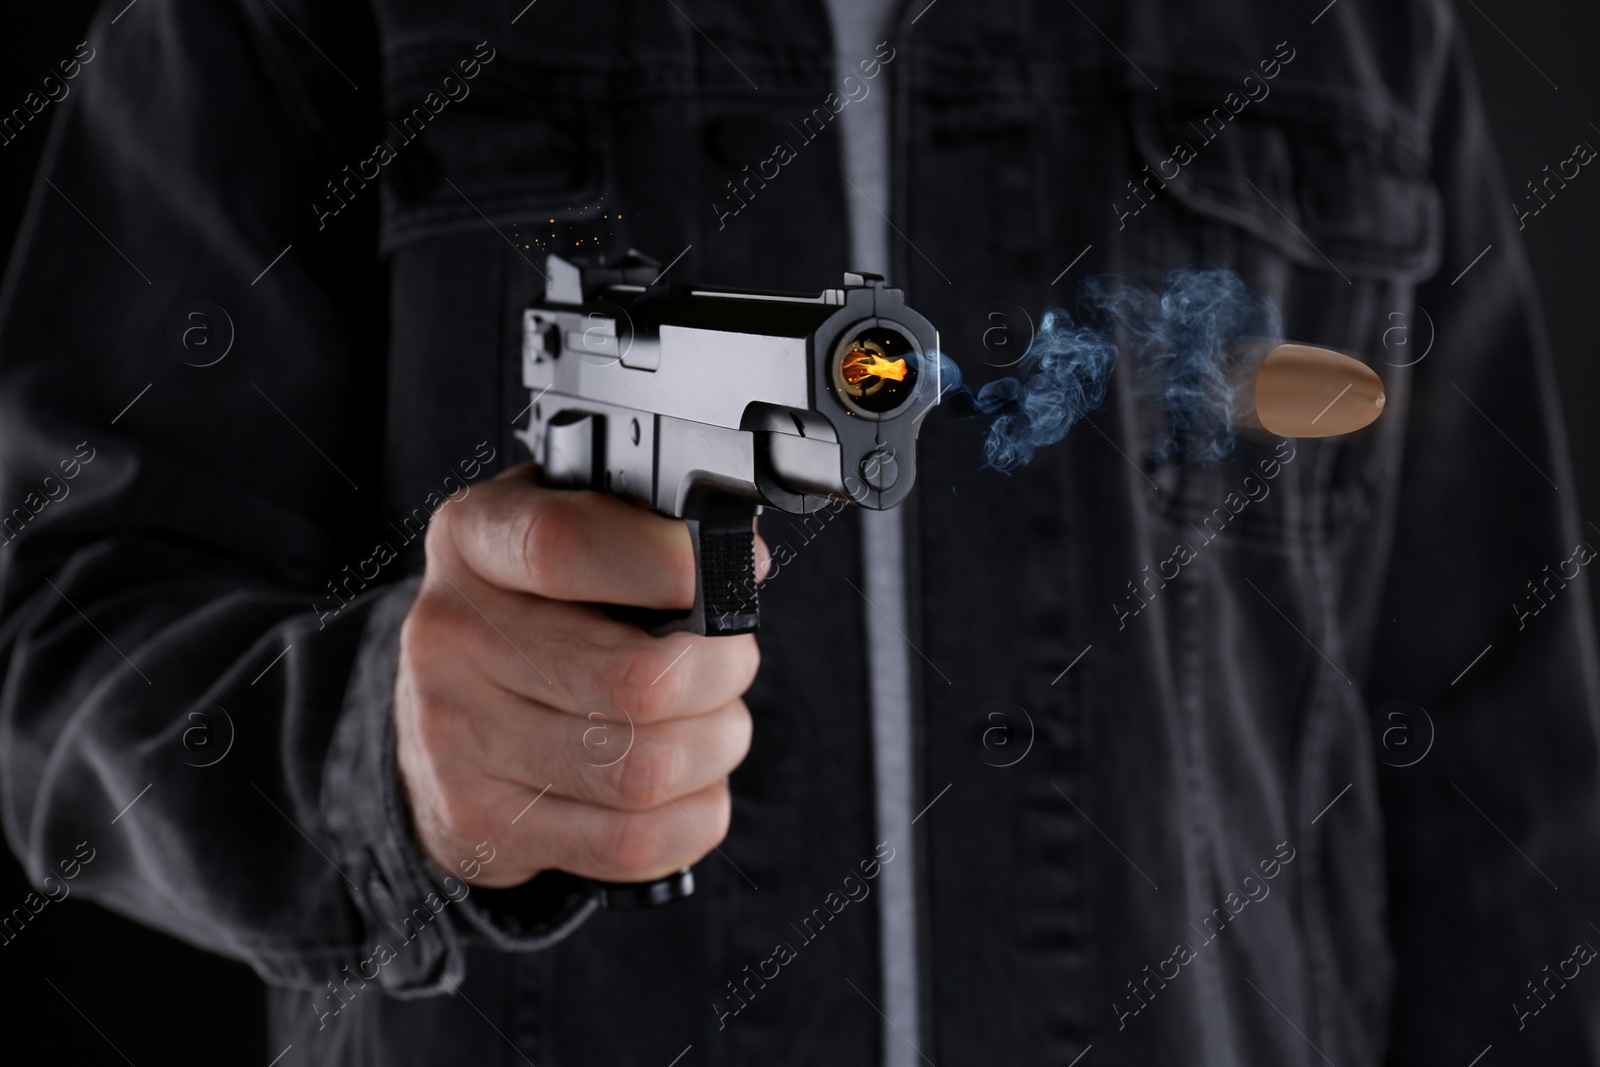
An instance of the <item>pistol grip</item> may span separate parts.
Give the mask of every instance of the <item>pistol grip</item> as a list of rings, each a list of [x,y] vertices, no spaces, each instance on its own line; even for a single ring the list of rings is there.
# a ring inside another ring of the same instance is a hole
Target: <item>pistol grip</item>
[[[695,601],[688,614],[647,628],[655,636],[685,631],[703,635],[732,635],[756,631],[760,620],[755,568],[753,522],[757,505],[744,499],[712,492],[691,500],[685,516],[694,552],[696,576]]]
[[[756,507],[751,501],[710,492],[692,499],[685,516],[692,542],[696,569],[696,589],[693,609],[687,614],[646,628],[655,636],[686,631],[704,635],[730,635],[755,631],[759,621],[754,554],[754,519]],[[694,893],[693,871],[688,867],[653,882],[627,883],[596,882],[602,905],[611,910],[635,910],[669,903]],[[638,617],[630,609],[624,617]]]
[[[609,910],[618,911],[634,910],[666,904],[693,894],[695,886],[691,868],[685,867],[674,873],[651,882],[623,883],[593,881],[592,884],[599,888],[601,905]]]

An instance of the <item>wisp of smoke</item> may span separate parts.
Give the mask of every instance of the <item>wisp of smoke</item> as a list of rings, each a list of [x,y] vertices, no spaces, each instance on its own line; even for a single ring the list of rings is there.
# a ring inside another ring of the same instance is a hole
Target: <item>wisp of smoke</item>
[[[1167,429],[1157,444],[1163,454],[1181,453],[1187,458],[1204,461],[1222,459],[1232,451],[1236,416],[1235,369],[1229,366],[1227,341],[1242,336],[1276,336],[1281,332],[1277,310],[1269,299],[1252,293],[1236,273],[1212,267],[1190,266],[1171,272],[1159,294],[1126,277],[1095,277],[1079,283],[1076,316],[1058,307],[1047,310],[1015,376],[998,379],[974,391],[964,385],[958,368],[948,356],[939,355],[946,394],[964,394],[978,413],[994,417],[985,437],[986,465],[1006,474],[1027,464],[1039,449],[1060,442],[1077,422],[1102,405],[1119,350],[1135,359],[1137,391],[1167,413]]]
[[[1115,346],[1097,331],[1076,323],[1062,309],[1049,309],[1019,366],[1019,377],[1006,377],[986,384],[974,393],[962,386],[959,371],[948,356],[940,355],[946,390],[965,394],[979,414],[995,416],[987,432],[984,449],[987,466],[1008,473],[1030,462],[1038,448],[1059,442],[1082,417],[1102,404],[1116,356]]]

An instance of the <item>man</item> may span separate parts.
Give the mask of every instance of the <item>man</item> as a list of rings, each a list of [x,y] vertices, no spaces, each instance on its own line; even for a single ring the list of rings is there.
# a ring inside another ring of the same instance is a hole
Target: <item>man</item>
[[[77,887],[123,913],[251,964],[272,986],[273,1036],[303,1063],[845,1063],[1467,1063],[1489,1045],[1522,1061],[1595,1062],[1596,998],[1584,985],[1596,875],[1596,680],[1580,532],[1532,296],[1454,18],[1442,4],[973,4],[856,12],[819,3],[686,5],[181,3],[150,0],[95,24],[96,63],[63,107],[7,294],[0,342],[5,520],[5,829],[38,881],[90,843]],[[886,516],[761,521],[771,560],[759,650],[753,638],[651,638],[590,605],[684,606],[692,563],[682,526],[599,496],[540,489],[521,452],[520,311],[541,292],[544,252],[654,252],[677,280],[815,292],[850,267],[884,266],[977,378],[1012,360],[1034,316],[1090,274],[1160,277],[1198,259],[1230,267],[1279,304],[1288,336],[1365,354],[1388,381],[1389,410],[1369,432],[1322,442],[1242,441],[1224,463],[1151,450],[1167,416],[1137,397],[1123,367],[1104,411],[1009,480],[978,475],[977,422],[941,418],[924,429],[914,501]],[[639,913],[597,912],[593,880],[643,881],[696,862],[693,897]],[[1425,359],[1384,341],[1425,313],[1438,332]]]

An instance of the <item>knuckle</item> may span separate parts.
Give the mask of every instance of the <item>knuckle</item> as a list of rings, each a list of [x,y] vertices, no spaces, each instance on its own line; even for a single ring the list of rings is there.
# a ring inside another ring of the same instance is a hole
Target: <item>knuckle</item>
[[[729,768],[729,773],[747,758],[753,739],[753,718],[746,704],[741,700],[735,702],[731,723],[729,729],[735,740],[732,750],[733,766]]]
[[[415,664],[424,664],[430,661],[432,652],[438,647],[438,637],[442,630],[442,609],[438,599],[430,591],[424,590],[413,603],[402,623],[400,634],[400,649],[403,660]]]
[[[474,527],[473,518],[477,505],[469,505],[463,500],[459,505],[440,508],[433,512],[427,523],[424,533],[424,558],[434,565],[458,558],[458,546],[465,531],[471,531]]]
[[[731,792],[727,782],[723,780],[711,792],[711,824],[705,828],[706,836],[709,840],[711,848],[721,845],[726,838],[730,828],[732,807]]]
[[[639,811],[651,809],[662,803],[662,796],[673,796],[684,771],[685,759],[681,748],[672,742],[652,741],[637,744],[618,765],[615,786],[616,799],[624,810]]]
[[[451,583],[426,574],[419,591],[402,622],[398,640],[403,662],[442,672],[458,662],[464,648],[470,647],[469,633],[484,625],[481,617]]]
[[[449,681],[412,665],[403,665],[396,679],[393,702],[397,743],[421,756],[438,773],[481,763],[484,747],[479,736],[482,717],[473,706],[463,703],[453,691]]]
[[[517,514],[506,542],[506,550],[512,557],[509,561],[514,573],[519,570],[526,575],[530,587],[538,594],[550,596],[559,591],[562,577],[569,569],[578,544],[577,525],[570,509],[558,494],[545,494],[533,505]]]
[[[431,762],[438,763],[457,747],[458,726],[455,714],[446,705],[434,698],[424,689],[419,689],[414,693],[409,716],[411,720],[410,729],[419,748],[427,755]]]
[[[685,674],[673,661],[681,652],[678,642],[652,640],[624,654],[624,661],[615,675],[614,702],[642,721],[657,720],[675,707],[682,695]]]
[[[621,878],[647,871],[657,866],[664,851],[665,844],[658,820],[645,813],[624,813],[614,817],[612,829],[601,861]]]
[[[727,648],[732,658],[731,669],[741,681],[739,690],[742,694],[753,684],[759,669],[761,661],[760,647],[754,635],[746,634],[734,638]]]
[[[433,822],[448,838],[456,840],[478,840],[484,823],[482,807],[475,796],[459,785],[447,786],[438,792],[433,801]]]

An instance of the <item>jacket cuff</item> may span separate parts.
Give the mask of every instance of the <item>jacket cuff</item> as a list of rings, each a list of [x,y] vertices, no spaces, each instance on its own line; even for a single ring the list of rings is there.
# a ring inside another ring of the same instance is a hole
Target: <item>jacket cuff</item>
[[[381,985],[390,995],[405,998],[452,992],[465,976],[465,940],[476,940],[505,951],[528,951],[546,948],[573,932],[598,906],[598,895],[587,883],[560,872],[545,872],[521,887],[505,890],[474,889],[459,878],[438,870],[417,844],[397,766],[392,697],[398,664],[400,628],[415,598],[421,578],[412,578],[378,595],[369,612],[324,771],[322,812],[334,849],[333,860],[344,873],[370,943],[366,946]]]

